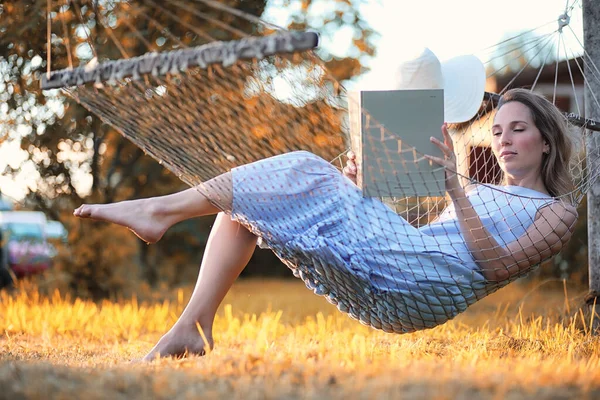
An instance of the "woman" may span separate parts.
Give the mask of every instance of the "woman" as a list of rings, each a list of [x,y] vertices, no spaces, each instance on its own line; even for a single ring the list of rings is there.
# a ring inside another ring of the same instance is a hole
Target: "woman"
[[[308,283],[313,281],[315,292],[324,291],[339,308],[364,322],[370,308],[382,321],[370,324],[387,331],[406,332],[435,326],[452,318],[477,300],[557,253],[570,238],[577,216],[574,206],[555,199],[571,191],[568,168],[571,146],[562,114],[547,100],[526,90],[514,89],[503,95],[493,125],[492,150],[504,174],[503,186],[476,186],[465,190],[459,183],[453,146],[446,125],[442,127],[443,142],[432,137],[444,157],[427,156],[434,162],[446,168],[446,189],[452,202],[436,222],[417,230],[377,200],[362,197],[361,192],[351,181],[356,171],[354,159],[349,160],[343,176],[327,162],[309,153],[296,152],[274,157],[236,168],[201,185],[173,195],[104,205],[83,205],[74,211],[75,216],[110,221],[127,227],[148,243],[157,242],[171,225],[188,218],[218,213],[208,241],[196,286],[189,303],[172,329],[161,338],[144,359],[188,353],[202,354],[206,345],[213,347],[212,324],[219,304],[252,255],[259,236],[293,269]],[[350,294],[364,290],[361,299],[368,299],[361,309],[340,297],[347,281],[359,283],[348,290]],[[332,290],[320,288],[324,277],[343,282]],[[207,343],[201,337],[196,324],[202,327]]]

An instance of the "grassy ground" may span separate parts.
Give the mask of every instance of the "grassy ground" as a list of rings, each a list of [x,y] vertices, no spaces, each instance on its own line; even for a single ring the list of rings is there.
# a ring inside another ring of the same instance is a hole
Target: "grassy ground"
[[[298,281],[240,281],[227,297],[215,323],[216,348],[206,357],[193,357],[182,360],[161,360],[148,364],[130,363],[132,359],[142,356],[174,322],[189,296],[189,290],[179,290],[168,300],[156,303],[143,303],[132,300],[98,304],[61,297],[42,298],[32,290],[0,295],[0,398],[170,399],[205,398],[344,398],[502,399],[543,398],[551,399],[596,398],[600,396],[600,340],[587,332],[587,318],[575,308],[582,298],[582,293],[555,283],[534,286],[514,284],[482,301],[454,320],[435,329],[406,335],[385,334],[363,326],[340,313],[323,299],[311,293]]]

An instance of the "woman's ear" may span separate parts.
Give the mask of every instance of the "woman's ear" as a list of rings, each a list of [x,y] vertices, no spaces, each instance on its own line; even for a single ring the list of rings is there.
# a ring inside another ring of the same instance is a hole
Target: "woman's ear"
[[[550,146],[548,142],[544,142],[544,151],[543,149],[544,154],[549,154],[550,152]]]

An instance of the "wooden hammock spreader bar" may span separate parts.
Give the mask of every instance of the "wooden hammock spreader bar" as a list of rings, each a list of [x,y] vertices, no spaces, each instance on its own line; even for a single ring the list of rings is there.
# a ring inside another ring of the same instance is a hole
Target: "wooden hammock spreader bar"
[[[573,113],[564,113],[565,116],[570,123],[576,126],[583,127],[589,130],[593,131],[600,132],[600,122],[591,119],[587,119],[577,114]],[[497,104],[501,96],[498,94],[489,92],[485,92],[484,100],[491,100],[495,104]]]
[[[313,32],[283,32],[263,37],[250,37],[224,42],[215,42],[196,47],[159,53],[153,52],[132,58],[101,62],[95,65],[86,65],[71,69],[65,69],[54,71],[49,74],[43,74],[41,81],[41,89],[45,90],[77,86],[89,83],[115,82],[124,78],[139,79],[142,75],[149,74],[157,76],[182,72],[188,68],[195,67],[205,68],[212,64],[220,63],[224,66],[230,66],[240,59],[259,59],[276,54],[300,52],[316,48],[318,44],[318,34]]]

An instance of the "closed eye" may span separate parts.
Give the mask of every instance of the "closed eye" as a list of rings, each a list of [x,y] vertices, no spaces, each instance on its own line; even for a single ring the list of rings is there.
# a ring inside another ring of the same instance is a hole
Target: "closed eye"
[[[497,132],[493,132],[493,136],[497,136],[502,134],[502,132],[498,131]]]

